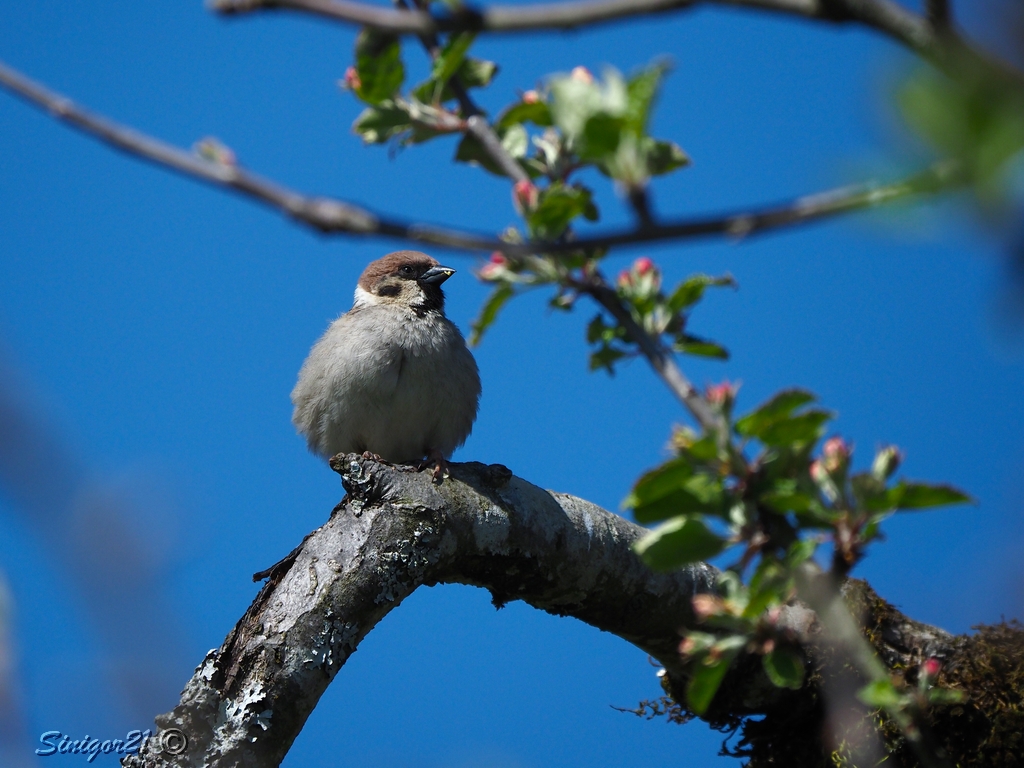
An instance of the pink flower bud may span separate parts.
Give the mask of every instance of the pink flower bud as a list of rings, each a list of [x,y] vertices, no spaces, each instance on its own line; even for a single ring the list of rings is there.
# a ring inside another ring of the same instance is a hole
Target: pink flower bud
[[[824,443],[822,451],[823,457],[822,458],[824,469],[830,473],[835,472],[845,467],[849,462],[852,451],[852,447],[845,442],[841,437],[836,436],[829,439]]]
[[[527,91],[522,94],[522,102],[526,104],[531,104],[536,103],[540,101],[540,97],[537,91],[532,89]]]
[[[594,83],[594,78],[591,72],[586,67],[578,66],[571,71],[570,76],[575,80],[589,84]]]
[[[498,265],[503,265],[507,263],[507,259],[503,253],[499,251],[496,251],[491,254],[490,259],[490,263]]]
[[[932,678],[938,675],[942,667],[941,661],[933,657],[926,660],[922,665],[922,670],[925,675]]]
[[[648,257],[640,257],[633,263],[633,270],[637,272],[638,274],[643,275],[647,274],[655,269],[654,262]]]
[[[809,470],[811,478],[816,482],[820,483],[825,481],[828,477],[828,473],[822,464],[821,460],[814,460],[810,465]]]
[[[712,595],[704,594],[698,594],[692,598],[692,603],[694,614],[698,621],[702,621],[710,617],[721,613],[724,609],[724,604],[721,599]]]
[[[536,208],[539,200],[539,189],[529,181],[524,180],[516,183],[513,187],[512,195],[513,203],[518,211],[522,214],[530,212]]]
[[[696,650],[697,644],[691,637],[686,637],[680,642],[678,650],[681,655],[687,656],[692,655],[695,650]]]
[[[714,384],[706,386],[706,398],[710,404],[720,408],[725,408],[731,405],[735,399],[738,386],[734,385],[727,381],[725,381],[720,384]]]
[[[626,289],[632,285],[632,274],[627,270],[622,270],[617,277],[617,285],[621,288]]]
[[[343,82],[345,87],[351,90],[358,91],[361,87],[361,81],[358,72],[354,66],[351,66],[346,69]]]

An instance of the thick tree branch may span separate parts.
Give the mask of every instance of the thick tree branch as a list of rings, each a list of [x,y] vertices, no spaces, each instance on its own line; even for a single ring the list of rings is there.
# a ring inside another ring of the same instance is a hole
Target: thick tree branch
[[[203,766],[207,768],[278,765],[327,686],[363,638],[390,611],[422,584],[459,583],[489,588],[497,605],[520,599],[551,614],[571,616],[622,637],[661,661],[673,675],[682,673],[678,656],[679,628],[693,625],[692,596],[712,589],[715,569],[700,564],[669,574],[651,572],[629,547],[644,529],[573,496],[544,491],[516,477],[502,465],[452,464],[450,477],[438,486],[428,473],[387,466],[354,454],[333,460],[350,495],[325,525],[307,538],[287,572],[274,574],[219,650],[209,653],[172,712],[157,719],[160,729],[179,728],[189,739],[188,751],[179,757],[159,752],[158,747],[125,761],[126,766]]]
[[[206,160],[75,105],[71,100],[35,82],[0,61],[0,84],[62,121],[129,154],[192,177],[252,197],[321,232],[385,236],[468,251],[489,252],[497,250],[517,257],[534,253],[560,253],[660,241],[681,240],[720,235],[738,238],[793,226],[922,194],[932,194],[962,185],[967,181],[961,164],[945,160],[920,173],[894,183],[847,186],[807,196],[779,206],[715,216],[671,220],[560,242],[532,242],[516,245],[482,234],[384,217],[350,203],[332,198],[307,196],[249,172],[240,167]]]
[[[925,7],[925,15],[930,25],[937,30],[948,30],[952,24],[952,15],[949,0],[926,0]]]
[[[189,741],[180,755],[161,750],[160,739],[151,740],[141,754],[124,759],[126,768],[269,768],[279,764],[326,688],[361,641],[383,617],[420,586],[459,582],[489,589],[497,606],[516,599],[558,616],[571,616],[629,641],[665,665],[668,685],[681,702],[687,674],[677,650],[680,630],[694,626],[691,598],[714,588],[715,569],[700,563],[671,573],[652,573],[630,548],[643,529],[582,499],[539,489],[499,465],[453,464],[450,478],[436,485],[428,473],[387,465],[353,454],[331,460],[349,494],[325,525],[308,536],[289,565],[276,570],[220,648],[209,653],[185,688],[176,709],[156,719],[160,730],[179,729]],[[889,668],[909,669],[929,657],[952,658],[963,640],[913,621],[886,607],[886,614],[871,613],[882,659]],[[813,691],[786,692],[771,685],[760,671],[760,657],[754,656],[732,670],[714,704],[717,715],[735,716],[786,709],[797,696],[813,697]],[[813,648],[819,632],[814,614],[798,604],[784,609],[778,621]]]

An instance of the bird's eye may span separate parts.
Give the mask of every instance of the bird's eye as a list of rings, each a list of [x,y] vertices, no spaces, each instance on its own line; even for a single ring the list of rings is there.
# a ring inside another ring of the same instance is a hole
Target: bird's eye
[[[414,275],[415,271],[413,266],[409,265],[403,265],[399,270],[399,274],[403,276],[410,276]]]

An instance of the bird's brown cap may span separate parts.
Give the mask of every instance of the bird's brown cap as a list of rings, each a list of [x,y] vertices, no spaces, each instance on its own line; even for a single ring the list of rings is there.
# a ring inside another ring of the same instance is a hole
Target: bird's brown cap
[[[361,276],[358,283],[360,287],[367,291],[372,291],[374,287],[382,278],[392,275],[399,275],[402,267],[409,266],[414,267],[416,277],[432,268],[439,266],[439,262],[425,253],[409,250],[404,250],[391,253],[368,264]]]

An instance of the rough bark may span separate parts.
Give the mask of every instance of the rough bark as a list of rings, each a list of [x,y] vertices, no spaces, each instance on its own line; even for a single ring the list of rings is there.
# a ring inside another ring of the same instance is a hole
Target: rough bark
[[[518,599],[556,615],[570,615],[624,638],[664,663],[675,675],[682,672],[675,652],[681,627],[692,625],[691,596],[712,589],[715,569],[701,564],[669,575],[650,572],[629,547],[643,529],[582,499],[543,490],[515,476],[502,465],[451,464],[451,477],[436,485],[428,472],[415,472],[352,455],[336,462],[348,495],[325,524],[307,537],[290,565],[277,569],[219,650],[209,652],[186,687],[176,709],[156,719],[161,730],[177,728],[189,738],[185,753],[170,755],[153,739],[139,755],[125,758],[125,766],[277,766],[330,682],[375,624],[419,586],[446,583],[469,584],[489,588],[497,605]]]
[[[681,629],[693,626],[692,596],[714,590],[715,569],[702,563],[670,574],[651,572],[630,549],[644,529],[577,497],[541,490],[499,465],[453,464],[450,478],[434,484],[429,473],[384,464],[353,454],[331,461],[348,493],[324,525],[309,535],[288,559],[270,571],[268,582],[221,646],[207,655],[184,690],[177,708],[155,719],[162,734],[183,733],[188,741],[150,739],[141,752],[122,761],[128,768],[271,767],[279,764],[333,677],[376,624],[419,586],[458,582],[488,588],[496,605],[519,599],[550,613],[571,616],[630,641],[666,666],[665,689],[682,702],[687,672],[677,652]],[[799,692],[773,688],[760,670],[759,656],[744,659],[730,672],[708,718],[719,725],[737,727],[746,714],[767,714],[744,732],[764,765],[776,764],[769,756],[793,744],[784,734],[800,733],[820,751],[824,710],[814,667],[824,668],[815,614],[800,604],[786,609],[783,622],[808,644],[812,683]],[[847,601],[865,609],[865,630],[889,668],[914,669],[924,658],[962,659],[968,641],[908,619],[872,594],[856,589]],[[780,722],[778,738],[757,723]]]

